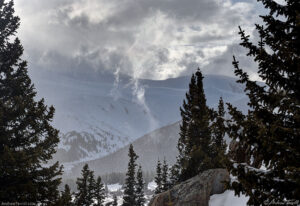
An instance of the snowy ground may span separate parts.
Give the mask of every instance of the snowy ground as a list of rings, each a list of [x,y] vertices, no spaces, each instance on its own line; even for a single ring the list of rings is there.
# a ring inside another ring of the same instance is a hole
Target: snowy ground
[[[109,193],[104,202],[104,205],[108,203],[113,202],[113,195],[114,193],[119,191],[123,192],[122,187],[123,186],[119,183],[115,183],[117,184],[111,184],[107,185],[107,186]],[[154,191],[156,187],[156,183],[153,181],[148,183],[147,188],[152,191]],[[147,206],[149,202],[153,196],[151,195],[145,195],[145,197],[146,201],[144,205]],[[119,196],[117,196],[118,204],[118,205],[122,205],[123,201],[123,196],[121,195]]]
[[[109,195],[106,199],[105,198],[104,205],[108,203],[113,202],[113,196]],[[118,205],[122,205],[123,202],[122,197],[117,197],[117,199]]]
[[[113,184],[107,185],[107,187],[110,193],[111,192],[115,192],[121,190],[122,186],[121,184],[117,183],[115,184]]]
[[[109,195],[106,199],[105,198],[104,205],[108,203],[113,202],[113,196]],[[117,199],[118,205],[122,205],[123,201],[123,197],[122,196],[118,196]],[[145,199],[146,197],[146,201],[144,205],[145,206],[147,206],[149,202],[152,197],[153,196],[147,196],[146,194]]]
[[[247,205],[248,197],[246,197],[243,195],[239,196],[241,197],[235,196],[233,191],[226,190],[225,192],[221,194],[213,195],[210,197],[209,206],[245,206]]]
[[[152,181],[148,183],[147,188],[148,190],[153,191],[154,191],[157,186],[157,184],[153,181]]]

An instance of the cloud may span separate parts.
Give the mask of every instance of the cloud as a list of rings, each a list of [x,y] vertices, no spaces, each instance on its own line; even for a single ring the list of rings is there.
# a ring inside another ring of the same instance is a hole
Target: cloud
[[[232,53],[239,41],[237,33],[237,26],[241,25],[247,32],[251,33],[258,16],[255,11],[257,7],[252,0],[231,2],[230,0],[138,0],[54,0],[50,1],[42,0],[19,0],[15,2],[17,14],[21,17],[21,26],[19,34],[25,49],[25,56],[29,61],[31,67],[73,72],[77,70],[109,71],[113,73],[129,75],[133,78],[162,79],[190,74],[198,66],[204,69],[205,73],[212,73],[229,74],[228,62],[231,62]]]

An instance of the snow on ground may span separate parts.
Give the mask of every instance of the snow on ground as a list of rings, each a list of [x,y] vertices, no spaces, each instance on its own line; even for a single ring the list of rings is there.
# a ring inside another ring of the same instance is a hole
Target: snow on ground
[[[107,185],[108,190],[111,192],[117,192],[115,191],[121,190],[122,186],[121,184],[117,183],[115,184],[113,184]]]
[[[240,195],[240,197],[234,195],[234,191],[232,191],[226,190],[224,193],[220,194],[212,195],[210,198],[209,202],[209,206],[245,206],[247,205],[248,197],[244,196],[245,195]]]
[[[114,202],[113,201],[113,198],[110,194],[106,199],[105,197],[104,204],[104,205],[110,203]],[[146,203],[145,201],[144,206],[147,206],[149,202],[152,197],[152,195],[146,195],[145,197],[146,199]],[[117,201],[119,206],[123,204],[123,196],[117,196]]]
[[[157,186],[157,184],[153,181],[152,181],[148,183],[147,189],[151,191],[154,191]]]
[[[105,205],[109,203],[112,203],[113,201],[113,196],[109,195],[105,198],[104,202],[104,206]],[[121,196],[117,196],[117,199],[118,205],[122,205],[123,201],[122,197]]]

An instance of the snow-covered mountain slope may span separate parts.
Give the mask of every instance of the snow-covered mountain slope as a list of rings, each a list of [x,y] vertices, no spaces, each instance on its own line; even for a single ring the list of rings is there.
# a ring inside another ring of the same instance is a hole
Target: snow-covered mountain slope
[[[144,171],[154,171],[157,163],[158,159],[162,160],[165,158],[170,165],[174,164],[178,153],[176,145],[179,137],[179,122],[176,123],[163,127],[147,134],[140,138],[139,138],[132,143],[135,151],[139,157],[138,160],[138,164],[142,164],[141,165]],[[128,145],[104,157],[89,161],[86,162],[93,171],[95,171],[95,175],[101,175],[114,172],[126,172],[129,158],[128,153],[129,145]],[[83,163],[75,164],[71,171],[66,174],[69,178],[73,177],[74,178],[81,174],[80,173],[82,168],[85,163],[81,162]]]
[[[73,162],[87,160],[103,156],[109,154],[119,148],[120,146],[128,144],[129,138],[123,135],[116,132],[113,134],[99,127],[91,127],[88,132],[82,131],[81,132],[73,131],[68,132],[65,134],[61,134],[61,140],[59,144],[57,152],[54,157],[59,160],[63,162]]]
[[[139,137],[156,129],[180,120],[179,108],[181,105],[188,87],[190,77],[182,77],[160,81],[148,80],[132,80],[127,77],[115,77],[109,74],[75,75],[71,76],[62,74],[61,75],[53,74],[50,71],[32,74],[33,81],[37,89],[39,97],[45,97],[46,103],[55,107],[56,111],[53,125],[60,130],[61,141],[55,159],[65,163],[65,165],[99,158],[111,153],[133,141]],[[225,102],[230,102],[245,110],[245,103],[247,99],[243,93],[243,89],[239,84],[235,83],[235,79],[229,77],[213,75],[206,75],[204,79],[204,86],[208,105],[215,107],[221,95]]]

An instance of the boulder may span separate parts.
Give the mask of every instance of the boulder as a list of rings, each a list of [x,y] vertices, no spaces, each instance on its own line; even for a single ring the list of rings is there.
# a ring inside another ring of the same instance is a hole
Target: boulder
[[[210,169],[202,173],[175,186],[169,190],[165,192],[159,194],[153,197],[150,202],[148,206],[208,206],[209,199],[211,195],[223,193],[225,190],[225,186],[224,182],[229,181],[229,175],[226,169]]]

